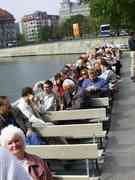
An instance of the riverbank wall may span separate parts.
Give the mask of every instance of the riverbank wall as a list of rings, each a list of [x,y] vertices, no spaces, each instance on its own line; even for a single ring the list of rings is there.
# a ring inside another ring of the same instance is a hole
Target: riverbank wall
[[[0,50],[0,58],[8,57],[12,57],[31,56],[36,56],[48,55],[52,55],[71,54],[78,54],[91,51],[93,49],[96,47],[102,46],[106,44],[111,44],[118,45],[122,44],[127,45],[128,43],[128,37],[109,37],[107,38],[88,39],[82,40],[77,40],[65,41],[49,43],[35,45],[18,47],[13,48],[1,49]]]

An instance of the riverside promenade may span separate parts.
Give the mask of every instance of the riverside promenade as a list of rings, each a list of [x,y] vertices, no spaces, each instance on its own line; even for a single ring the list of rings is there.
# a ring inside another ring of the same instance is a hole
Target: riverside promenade
[[[112,118],[112,122],[108,137],[109,137],[105,155],[105,161],[103,166],[103,170],[101,178],[101,180],[135,180],[135,83],[130,80],[130,57],[129,53],[123,53],[122,61],[121,61],[123,66],[122,71],[122,76],[121,81],[119,87],[119,92],[116,94],[114,103],[113,107]]]

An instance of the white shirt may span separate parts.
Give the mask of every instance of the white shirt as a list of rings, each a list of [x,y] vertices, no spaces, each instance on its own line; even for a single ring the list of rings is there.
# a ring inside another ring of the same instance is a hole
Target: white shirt
[[[116,80],[116,76],[114,72],[112,70],[108,69],[104,71],[99,77],[105,80],[110,82],[111,81]]]
[[[39,104],[41,112],[43,113],[47,111],[54,111],[56,106],[56,97],[55,93],[51,92],[53,93],[47,94],[44,92],[42,94],[41,93],[39,97],[40,101],[40,106]]]
[[[16,105],[16,107],[18,107],[23,114],[28,118],[30,122],[37,123],[38,122],[43,123],[43,121],[39,118],[38,118],[35,116],[31,107],[24,99],[23,97],[19,99]]]
[[[18,160],[21,165],[25,170],[28,175],[29,175],[28,167],[28,163],[27,160]],[[31,179],[32,180],[32,176]]]
[[[31,179],[30,175],[27,174],[25,170],[20,164],[18,160],[11,154],[6,150],[2,148],[0,148],[0,180],[31,180]]]

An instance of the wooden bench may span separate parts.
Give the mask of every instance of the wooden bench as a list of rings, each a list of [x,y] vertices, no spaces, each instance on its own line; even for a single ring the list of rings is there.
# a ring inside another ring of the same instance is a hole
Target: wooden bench
[[[103,148],[103,141],[106,136],[106,131],[103,131],[103,127],[102,123],[91,123],[87,124],[82,124],[64,125],[56,125],[44,126],[40,124],[35,124],[33,125],[38,131],[41,135],[43,137],[62,137],[74,139],[78,139],[87,138],[92,140],[92,142],[98,142],[100,148]]]
[[[73,176],[68,175],[64,175],[58,176],[60,175],[54,175],[53,178],[55,180],[99,180],[99,177],[91,177],[87,176],[83,175],[85,176],[78,176],[80,175],[76,176],[71,175]]]
[[[26,150],[29,154],[30,153],[40,156],[43,159],[49,159],[54,160],[52,159],[59,160],[86,160],[86,176],[79,176],[80,178],[78,179],[82,180],[89,179],[90,174],[89,159],[92,163],[92,172],[94,177],[95,175],[95,169],[100,175],[100,172],[98,164],[98,159],[102,157],[103,151],[104,150],[98,150],[97,144],[75,144],[73,145],[34,145],[26,146]],[[71,175],[70,178],[68,176],[54,175],[55,178],[64,180],[68,179],[72,180],[70,179],[78,178],[74,175]]]
[[[103,124],[103,129],[109,131],[111,122],[111,118],[112,106],[113,101],[111,97],[99,97],[95,98],[91,97],[88,97],[89,100],[87,102],[87,106],[90,108],[105,108],[106,110],[106,119],[109,121],[104,121]]]
[[[109,97],[99,97],[95,98],[90,98],[90,107],[102,107],[109,108]]]
[[[87,120],[90,122],[98,122],[107,121],[106,113],[106,109],[104,108],[97,108],[93,109],[88,109],[72,110],[56,111],[50,111],[46,112],[43,116],[43,118],[45,121],[49,121],[54,123],[57,122],[72,121],[72,122],[75,121],[80,123],[80,122],[84,123],[86,119]]]
[[[37,128],[40,133],[43,137],[64,137],[81,138],[90,138],[94,136],[97,137],[105,137],[106,133],[106,131],[103,131],[102,123],[92,123],[88,124],[81,124],[65,125],[55,125],[45,126],[36,124],[32,125]]]

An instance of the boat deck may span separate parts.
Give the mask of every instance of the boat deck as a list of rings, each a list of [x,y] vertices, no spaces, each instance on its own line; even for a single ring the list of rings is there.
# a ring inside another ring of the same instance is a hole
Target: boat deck
[[[112,115],[112,121],[111,128],[109,133],[109,137],[105,155],[105,160],[102,173],[101,180],[134,180],[135,178],[135,83],[130,80],[130,58],[129,53],[125,54],[123,54],[124,58],[122,60],[123,67],[122,70],[122,78],[120,84],[120,89],[118,93],[115,98]]]

